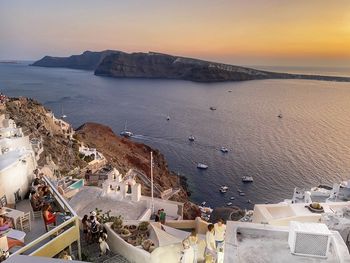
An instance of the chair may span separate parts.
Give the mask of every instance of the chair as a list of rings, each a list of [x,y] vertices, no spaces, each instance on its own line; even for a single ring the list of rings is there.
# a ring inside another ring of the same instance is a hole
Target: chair
[[[0,199],[0,206],[2,207],[6,207],[7,205],[7,200],[6,195],[3,195]]]
[[[10,204],[7,202],[7,198],[6,195],[3,195],[0,199],[0,206],[3,207],[15,208],[15,205],[14,204]]]
[[[21,230],[25,232],[27,231],[31,231],[31,221],[30,212],[25,213],[21,218],[20,216],[20,224]]]
[[[32,212],[33,214],[33,219],[38,218],[42,218],[42,211],[41,210],[37,211],[32,210],[34,211]]]

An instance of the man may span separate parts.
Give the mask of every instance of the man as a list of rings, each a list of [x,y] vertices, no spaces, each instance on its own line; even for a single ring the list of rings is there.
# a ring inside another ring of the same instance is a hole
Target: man
[[[215,237],[215,244],[217,249],[219,249],[219,251],[222,251],[224,239],[225,239],[226,226],[223,219],[219,219],[214,225]]]
[[[161,224],[165,224],[166,216],[166,214],[163,208],[162,210],[161,208],[159,217]]]

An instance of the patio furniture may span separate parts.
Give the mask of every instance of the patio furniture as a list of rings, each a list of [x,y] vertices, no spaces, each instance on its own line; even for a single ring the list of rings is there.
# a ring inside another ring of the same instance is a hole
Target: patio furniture
[[[18,219],[24,215],[24,213],[25,212],[21,211],[7,207],[2,207],[0,210],[0,214],[3,215],[4,215],[8,218],[12,219],[14,227],[17,228],[17,222],[20,220]]]
[[[20,224],[21,230],[25,232],[27,231],[31,231],[31,221],[30,212],[25,213],[21,218],[20,216]]]
[[[8,203],[6,195],[3,195],[0,199],[0,207],[7,207],[14,208],[15,206],[15,204],[10,204]]]
[[[38,218],[42,218],[42,211],[41,210],[37,211],[32,210],[34,211],[32,211],[33,215],[33,219]]]

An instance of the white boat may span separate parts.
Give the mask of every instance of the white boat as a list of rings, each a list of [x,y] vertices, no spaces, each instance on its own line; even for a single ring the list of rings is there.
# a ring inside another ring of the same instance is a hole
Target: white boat
[[[66,116],[63,112],[63,105],[61,105],[61,110],[62,116],[61,114],[61,119],[67,118],[67,114]]]
[[[133,136],[133,133],[132,132],[127,130],[127,122],[126,120],[124,129],[121,133],[120,131],[120,135],[125,137],[129,137]]]
[[[168,121],[170,120],[170,116],[168,115],[166,118],[167,122]]]
[[[189,141],[194,141],[195,139],[196,138],[192,135],[191,134],[188,138]]]
[[[235,197],[230,197],[230,200],[235,200]]]
[[[199,206],[198,206],[201,212],[205,214],[210,214],[214,211],[213,210],[211,207]]]
[[[222,193],[226,193],[228,189],[228,186],[225,185],[220,187],[220,192]]]
[[[205,206],[206,202],[207,201],[203,201],[201,204],[201,206]]]
[[[228,148],[227,148],[223,146],[222,146],[220,150],[221,152],[226,153],[229,151]]]
[[[202,163],[198,163],[197,166],[198,169],[207,169],[208,167],[208,165]]]
[[[227,205],[227,206],[231,206],[233,203],[232,202],[228,202]]]
[[[242,179],[243,182],[246,183],[253,182],[253,177],[251,176],[243,176]]]
[[[245,196],[245,193],[244,192],[240,192],[239,195],[241,196]]]
[[[251,199],[250,201],[248,198],[247,203],[251,204]]]

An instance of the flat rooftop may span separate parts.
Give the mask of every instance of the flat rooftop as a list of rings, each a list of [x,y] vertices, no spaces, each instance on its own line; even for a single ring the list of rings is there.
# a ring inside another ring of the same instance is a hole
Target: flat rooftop
[[[231,222],[227,222],[227,230],[225,244],[225,262],[256,263],[270,263],[299,262],[303,263],[314,262],[350,262],[350,257],[345,244],[337,232],[332,234],[334,241],[331,242],[329,255],[327,259],[312,257],[308,257],[293,255],[290,251],[288,243],[288,227],[279,227],[267,225],[248,223]],[[337,245],[337,251],[335,248]]]
[[[123,199],[123,201],[113,199],[107,196],[101,196],[102,192],[102,189],[98,187],[88,186],[83,186],[80,190],[69,202],[72,208],[75,210],[79,217],[83,217],[85,214],[89,216],[89,213],[97,208],[105,212],[111,210],[110,215],[114,216],[121,215],[126,220],[136,220],[146,211],[147,207],[147,202],[143,201],[135,202]]]

